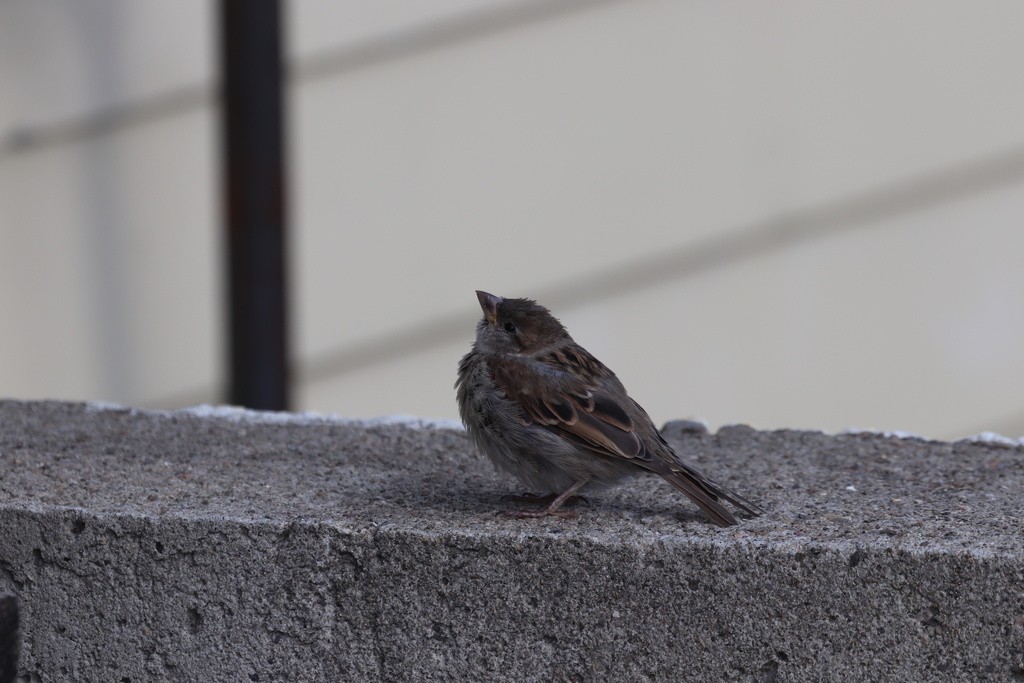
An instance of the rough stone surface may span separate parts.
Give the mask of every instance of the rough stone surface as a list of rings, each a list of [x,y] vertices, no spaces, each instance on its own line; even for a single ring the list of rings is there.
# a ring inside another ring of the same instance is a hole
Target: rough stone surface
[[[668,426],[667,437],[693,462],[768,509],[762,517],[719,530],[658,478],[638,478],[583,504],[578,520],[516,520],[494,516],[515,484],[493,473],[458,430],[421,424],[375,424],[229,411],[154,413],[73,404],[0,402],[0,591],[15,590],[22,600],[22,680],[33,682],[467,680],[570,681],[1024,680],[1024,553],[1021,531],[1024,449],[1005,444],[945,443],[868,434],[842,435],[727,427],[712,435],[687,422]]]

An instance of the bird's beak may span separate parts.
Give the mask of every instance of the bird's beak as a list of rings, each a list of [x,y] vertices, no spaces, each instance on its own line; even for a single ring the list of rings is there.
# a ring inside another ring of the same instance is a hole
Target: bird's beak
[[[486,320],[491,325],[495,324],[497,316],[497,308],[504,298],[482,291],[478,290],[476,292],[478,299]]]

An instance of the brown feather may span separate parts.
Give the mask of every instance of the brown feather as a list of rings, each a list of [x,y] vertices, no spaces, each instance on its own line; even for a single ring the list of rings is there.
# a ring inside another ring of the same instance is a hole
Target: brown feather
[[[548,368],[541,369],[531,366],[539,363],[520,356],[495,356],[487,359],[492,377],[508,398],[518,403],[529,419],[550,429],[564,438],[583,444],[602,455],[631,459],[639,458],[650,459],[639,436],[635,433],[633,424],[625,410],[613,397],[594,386],[589,386],[568,373]]]

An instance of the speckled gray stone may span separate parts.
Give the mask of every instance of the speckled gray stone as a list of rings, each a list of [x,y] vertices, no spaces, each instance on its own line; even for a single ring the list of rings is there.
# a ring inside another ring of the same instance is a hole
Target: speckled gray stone
[[[710,434],[687,422],[668,426],[668,438],[693,462],[768,510],[765,515],[724,531],[706,522],[678,493],[656,478],[640,478],[589,500],[578,519],[514,520],[494,515],[515,485],[491,471],[458,430],[413,424],[367,424],[233,412],[152,413],[71,404],[0,402],[0,588],[22,596],[22,676],[24,681],[495,681],[859,681],[1024,680],[1024,554],[1021,531],[1024,449],[1005,445],[785,431],[760,432],[739,425]]]

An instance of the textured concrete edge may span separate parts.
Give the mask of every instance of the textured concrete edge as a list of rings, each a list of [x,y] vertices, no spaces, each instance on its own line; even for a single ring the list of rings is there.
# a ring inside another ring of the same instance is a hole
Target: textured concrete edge
[[[0,513],[25,513],[44,518],[60,518],[73,533],[86,525],[128,521],[134,524],[154,526],[166,522],[198,525],[233,525],[239,528],[278,533],[291,529],[303,528],[311,532],[330,532],[346,537],[361,537],[369,539],[383,536],[395,539],[444,539],[454,541],[478,542],[482,540],[499,539],[520,543],[540,537],[563,543],[568,536],[559,532],[538,532],[526,527],[513,527],[511,531],[498,534],[492,530],[480,531],[451,528],[443,531],[414,529],[404,524],[389,523],[353,525],[306,516],[298,516],[287,519],[273,520],[232,515],[170,512],[158,514],[125,511],[111,512],[97,512],[85,507],[35,503],[0,503]],[[980,561],[1024,562],[1024,557],[983,547],[967,546],[953,551],[928,547],[918,547],[845,540],[734,538],[721,534],[712,537],[667,535],[654,538],[639,536],[629,539],[630,547],[645,549],[656,548],[662,549],[683,548],[712,551],[728,548],[738,548],[751,552],[768,552],[799,559],[807,553],[834,553],[855,563],[867,552],[896,554],[910,558],[933,558],[953,556]],[[622,548],[622,539],[573,532],[571,543],[585,544],[595,550]]]
[[[524,680],[615,678],[662,681],[684,670],[701,680],[741,679],[767,681],[830,671],[832,679],[940,679],[982,675],[1024,676],[1024,600],[1014,588],[1024,581],[1024,561],[1010,559],[874,548],[836,549],[688,540],[627,547],[594,539],[508,534],[504,536],[421,532],[384,526],[359,529],[309,520],[274,522],[91,513],[80,509],[44,505],[32,510],[0,505],[0,526],[15,543],[11,559],[0,562],[0,577],[25,597],[25,670],[48,680],[227,680],[242,671],[252,680],[318,680],[501,678],[514,665]]]

